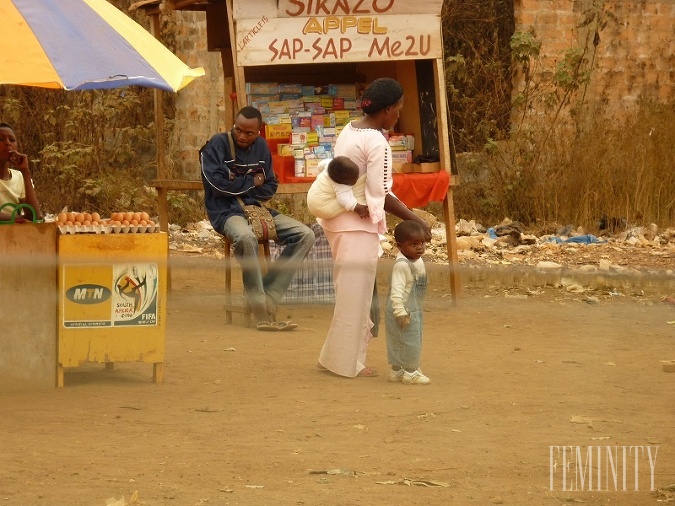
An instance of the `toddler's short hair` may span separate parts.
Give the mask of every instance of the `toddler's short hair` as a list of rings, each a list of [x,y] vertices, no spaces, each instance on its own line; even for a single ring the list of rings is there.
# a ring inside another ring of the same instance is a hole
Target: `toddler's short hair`
[[[331,160],[327,167],[328,174],[335,183],[349,185],[351,186],[355,184],[359,176],[359,169],[355,162],[354,162],[349,158],[345,156],[337,156]]]
[[[410,220],[405,220],[397,224],[394,230],[394,237],[396,242],[400,243],[404,242],[414,236],[420,235],[425,236],[425,231],[421,224],[416,221]]]

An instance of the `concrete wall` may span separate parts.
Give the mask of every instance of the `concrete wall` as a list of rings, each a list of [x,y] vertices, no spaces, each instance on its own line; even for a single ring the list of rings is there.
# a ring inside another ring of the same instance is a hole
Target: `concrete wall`
[[[598,45],[589,44],[595,68],[586,97],[587,102],[599,101],[612,110],[619,112],[631,106],[642,96],[665,102],[675,100],[675,2],[671,0],[626,0],[614,1],[584,0],[515,0],[516,31],[527,31],[532,27],[542,44],[542,53],[548,70],[553,69],[556,61],[571,47],[585,46],[592,24],[585,28],[578,27],[595,4],[604,4],[604,11],[599,10],[599,20],[604,26],[599,32],[600,40]],[[223,110],[225,98],[220,54],[207,52],[205,14],[198,12],[174,12],[178,33],[178,55],[191,66],[204,66],[207,75],[180,91],[177,96],[177,124],[167,152],[172,154],[173,177],[195,179],[199,177],[197,151],[212,134],[225,128]],[[523,82],[517,76],[515,84],[516,90]]]

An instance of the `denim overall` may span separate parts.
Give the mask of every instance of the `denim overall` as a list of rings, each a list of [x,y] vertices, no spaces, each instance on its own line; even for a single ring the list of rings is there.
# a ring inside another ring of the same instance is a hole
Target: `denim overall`
[[[423,302],[426,294],[427,280],[426,273],[419,275],[412,262],[404,258],[400,258],[395,262],[406,262],[414,277],[414,281],[408,298],[404,306],[410,318],[410,324],[404,329],[400,328],[395,319],[390,296],[388,296],[385,317],[387,352],[389,365],[402,367],[408,369],[415,369],[419,367],[422,344],[423,322]]]

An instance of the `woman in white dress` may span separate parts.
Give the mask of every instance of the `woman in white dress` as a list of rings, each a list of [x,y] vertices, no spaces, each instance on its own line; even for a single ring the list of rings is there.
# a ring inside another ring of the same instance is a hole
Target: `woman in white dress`
[[[316,219],[324,230],[330,245],[334,264],[335,308],[330,328],[319,357],[319,366],[339,375],[346,377],[371,377],[379,375],[376,370],[366,365],[366,354],[373,324],[370,318],[370,310],[379,254],[379,233],[386,232],[385,210],[403,219],[417,221],[423,226],[428,240],[432,236],[428,224],[410,210],[390,192],[393,182],[391,149],[383,133],[396,125],[404,100],[402,86],[395,79],[381,78],[372,82],[363,93],[361,104],[365,116],[346,125],[336,141],[335,156],[347,156],[359,166],[359,176],[366,174],[366,201],[370,217],[362,220],[357,213],[343,213],[332,219]]]

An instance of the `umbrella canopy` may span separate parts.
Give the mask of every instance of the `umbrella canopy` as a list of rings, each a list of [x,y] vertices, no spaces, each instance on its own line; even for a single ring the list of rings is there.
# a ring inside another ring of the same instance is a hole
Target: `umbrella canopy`
[[[4,34],[0,59],[0,83],[72,90],[102,89],[138,85],[170,91],[177,91],[205,72],[202,68],[192,69],[186,65],[145,29],[106,0],[1,0],[0,5],[0,17]]]

